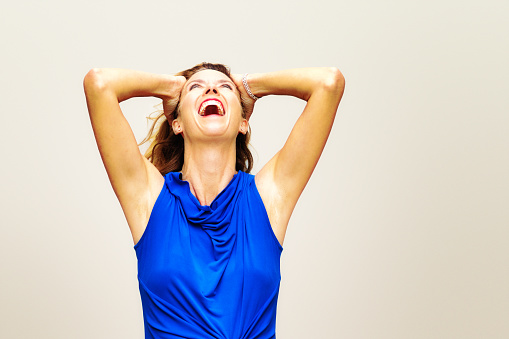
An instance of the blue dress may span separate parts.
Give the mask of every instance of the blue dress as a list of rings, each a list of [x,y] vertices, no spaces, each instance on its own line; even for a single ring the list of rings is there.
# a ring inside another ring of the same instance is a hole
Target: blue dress
[[[143,310],[146,339],[186,338],[204,339],[209,338],[234,339],[275,338],[276,307],[280,283],[280,259],[282,248],[272,230],[267,213],[255,184],[254,176],[239,171],[209,206],[202,206],[190,190],[188,182],[180,180],[180,173],[172,172],[165,175],[165,183],[156,201],[144,234],[134,247],[138,261],[138,279]]]

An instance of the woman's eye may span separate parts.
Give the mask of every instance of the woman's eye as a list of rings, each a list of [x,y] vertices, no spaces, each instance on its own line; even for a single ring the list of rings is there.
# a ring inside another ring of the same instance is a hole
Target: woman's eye
[[[228,84],[223,84],[223,87],[225,87],[231,90],[232,90],[232,87]]]
[[[199,84],[194,83],[196,84],[192,84],[189,89],[190,90],[195,89],[193,88],[199,87]]]

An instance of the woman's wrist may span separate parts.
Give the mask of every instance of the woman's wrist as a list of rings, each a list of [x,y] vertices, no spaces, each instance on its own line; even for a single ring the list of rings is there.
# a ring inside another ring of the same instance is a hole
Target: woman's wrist
[[[250,74],[247,74],[246,79],[247,84],[252,94],[258,99],[266,95],[271,94],[264,90],[263,83],[263,74],[261,73],[254,73]]]
[[[253,94],[259,98],[269,95],[289,95],[298,97],[304,100],[304,96],[293,88],[296,84],[294,76],[296,76],[291,71],[286,70],[282,71],[263,73],[254,73],[248,75],[248,83]]]
[[[155,86],[151,89],[151,95],[159,98],[164,100],[173,99],[177,94],[177,87],[179,93],[182,86],[181,81],[178,76],[166,74],[162,74],[160,75],[155,75],[157,79],[154,83]]]

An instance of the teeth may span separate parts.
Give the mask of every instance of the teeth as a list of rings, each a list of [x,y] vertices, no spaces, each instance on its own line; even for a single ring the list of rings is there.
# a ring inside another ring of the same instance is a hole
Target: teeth
[[[203,116],[205,111],[206,107],[210,105],[214,105],[218,107],[218,111],[220,115],[224,115],[224,112],[222,106],[220,102],[216,100],[209,100],[202,103],[199,113],[199,115]]]

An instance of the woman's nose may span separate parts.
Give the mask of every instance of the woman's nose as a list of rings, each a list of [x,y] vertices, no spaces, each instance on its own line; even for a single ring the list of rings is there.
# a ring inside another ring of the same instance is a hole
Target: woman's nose
[[[208,94],[212,92],[214,94],[218,94],[218,92],[216,88],[210,88],[210,87],[206,90],[206,94]]]

